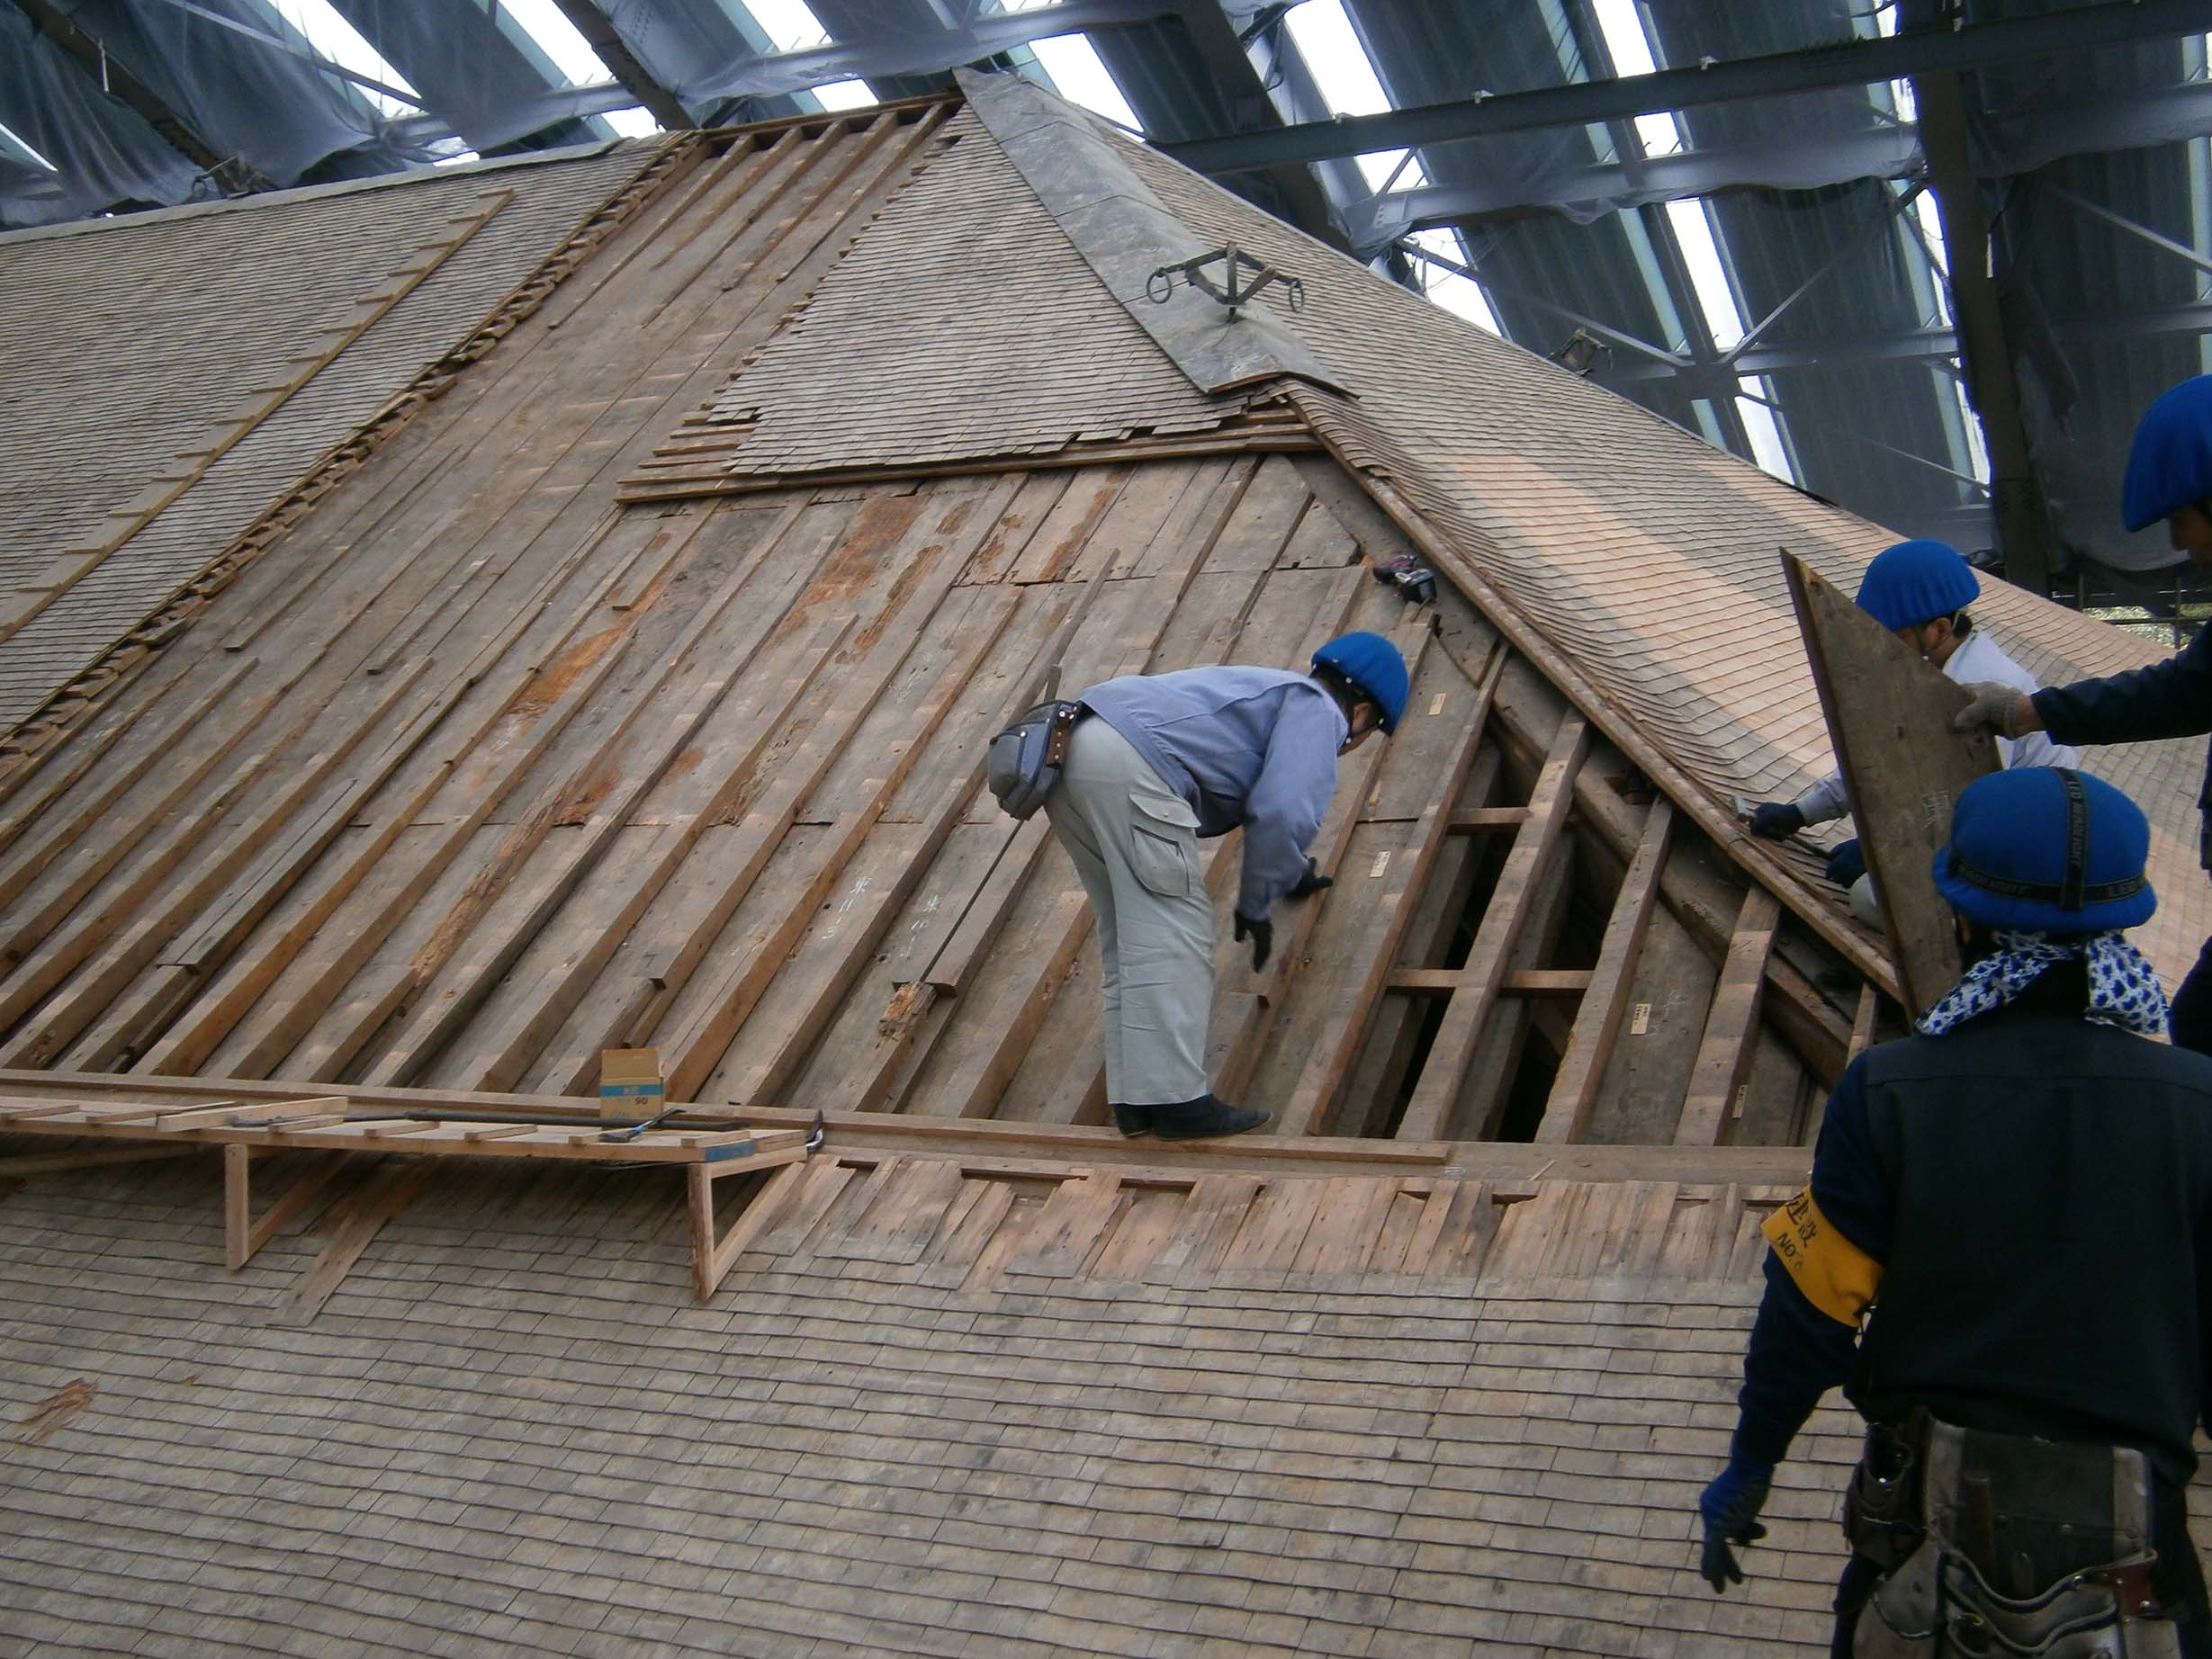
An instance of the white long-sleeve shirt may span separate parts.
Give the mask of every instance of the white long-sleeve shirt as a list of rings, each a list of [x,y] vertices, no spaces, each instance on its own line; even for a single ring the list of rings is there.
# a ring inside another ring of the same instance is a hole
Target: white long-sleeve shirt
[[[1976,625],[1942,666],[1941,672],[1956,684],[1997,682],[2031,694],[2042,688],[2035,677],[2006,654],[1982,626]],[[2020,740],[1996,739],[2002,767],[2076,767],[2079,758],[2073,748],[2054,742],[2041,731]],[[1850,811],[1840,772],[1831,774],[1802,794],[1794,803],[1810,826],[1845,816]]]

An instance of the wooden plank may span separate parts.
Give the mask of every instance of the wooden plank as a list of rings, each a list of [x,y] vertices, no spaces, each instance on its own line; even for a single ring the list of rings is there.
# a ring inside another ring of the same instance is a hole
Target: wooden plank
[[[1072,1179],[1063,1183],[1033,1218],[1017,1252],[1005,1263],[1005,1273],[1063,1278],[1079,1275],[1125,1201],[1119,1171],[1071,1171]]]
[[[277,1118],[323,1114],[335,1109],[342,1113],[351,1103],[344,1095],[333,1095],[296,1099],[247,1103],[234,1101],[165,1112],[154,1119],[155,1127],[165,1130],[185,1130],[213,1126],[231,1126]]]
[[[842,815],[823,838],[825,845],[808,878],[797,887],[750,961],[722,980],[708,1001],[666,1045],[674,1055],[668,1072],[671,1093],[681,1099],[694,1094],[716,1065],[860,846],[868,830],[919,760],[944,717],[1000,638],[1015,611],[1011,596],[977,592],[984,614],[960,628],[946,646],[952,661],[935,676],[933,687],[917,708],[895,760],[884,769],[872,795],[859,810]],[[947,586],[958,569],[948,560]]]
[[[436,1169],[432,1164],[401,1162],[379,1169],[367,1184],[348,1199],[321,1252],[287,1294],[282,1306],[296,1320],[310,1320],[337,1289],[386,1224],[400,1215],[429,1183]]]
[[[1766,965],[1779,923],[1780,901],[1764,888],[1754,887],[1747,895],[1717,986],[1675,1139],[1678,1144],[1717,1144],[1727,1131],[1749,1057],[1766,981]]]
[[[1716,964],[1725,954],[1743,894],[1714,869],[1719,856],[1695,857],[1678,832],[1684,815],[1677,804],[1677,847],[1661,869],[1661,903]],[[1776,952],[1768,961],[1769,1016],[1823,1085],[1831,1087],[1843,1064],[1849,1027],[1807,977]],[[1585,767],[1577,778],[1575,812],[1596,830],[1624,864],[1631,860],[1640,838],[1641,820],[1635,809],[1595,767]],[[1511,671],[1497,701],[1497,728],[1509,743],[1533,760],[1541,760],[1544,741],[1538,734],[1542,711],[1522,707]]]
[[[686,1173],[691,1219],[695,1297],[701,1301],[710,1300],[739,1257],[778,1216],[804,1183],[809,1165],[802,1160],[788,1162],[774,1172],[746,1201],[744,1208],[726,1231],[717,1236],[712,1166],[696,1165]]]
[[[1638,846],[1621,883],[1579,1009],[1534,1139],[1540,1142],[1571,1142],[1581,1137],[1605,1074],[1618,1031],[1627,1010],[1627,992],[1660,885],[1674,820],[1673,805],[1662,796],[1650,803]]]
[[[61,892],[81,896],[132,848],[132,838],[112,834],[119,812],[134,787],[159,763],[177,763],[189,754],[188,740],[204,732],[229,731],[172,778],[163,797],[140,815],[143,823],[157,822],[172,806],[194,797],[212,772],[252,729],[253,718],[240,718],[238,689],[261,667],[257,659],[246,659],[223,674],[211,690],[140,733],[133,723],[136,753],[103,770],[88,799],[54,823],[44,822],[49,807],[58,809],[67,781],[13,815],[0,833],[0,845],[12,854],[0,877],[0,906],[11,904],[61,856],[70,854],[76,873]],[[157,699],[177,691],[181,673],[148,696]],[[23,949],[20,930],[10,947],[18,957]],[[97,744],[89,751],[96,759],[106,752]]]
[[[483,904],[483,925],[453,936],[461,963],[436,1000],[428,1000],[388,1048],[388,1058],[371,1073],[374,1081],[405,1082],[428,1064],[496,990],[527,946],[606,854],[637,806],[722,705],[727,694],[796,604],[803,583],[772,585],[741,632],[715,659],[728,668],[700,680],[671,712],[660,706],[666,690],[686,669],[696,668],[700,648],[765,566],[797,514],[796,508],[696,610],[663,652],[661,674],[630,697],[595,746],[545,787],[501,847],[502,874],[529,874],[530,902],[517,914],[504,915],[495,929],[490,902]],[[578,973],[543,988],[544,997],[519,1020],[521,1030],[499,1029],[487,1036],[483,1086],[509,1086],[581,991]],[[626,780],[590,809],[580,835],[562,837],[551,861],[537,856],[568,802],[589,796],[593,782],[621,765]],[[634,742],[633,734],[647,714],[660,714],[665,722],[648,746]],[[642,765],[624,764],[642,748]],[[487,893],[508,886],[496,878]],[[617,941],[602,939],[607,953]]]
[[[1780,554],[1868,868],[1884,918],[1890,952],[1911,1013],[1923,1013],[1958,980],[1958,955],[1948,909],[1935,889],[1932,868],[1936,853],[1947,842],[1952,805],[1967,785],[1999,767],[1994,739],[1985,731],[1954,732],[1951,721],[1970,695],[1848,600],[1802,560],[1785,552]]]
[[[288,784],[204,851],[188,872],[161,871],[160,900],[149,912],[134,901],[128,911],[137,918],[118,936],[110,935],[100,919],[122,920],[114,901],[75,932],[70,943],[27,963],[0,1009],[0,1021],[19,1018],[35,986],[50,988],[68,977],[67,990],[40,1006],[37,1018],[22,1028],[4,1053],[8,1064],[38,1063],[54,1057],[94,1022],[109,1016],[118,994],[187,920],[240,871],[293,814],[328,784],[364,739],[391,726],[427,664],[427,660],[383,691],[359,722],[346,726],[317,750],[291,763]],[[98,964],[85,973],[70,973],[89,955]],[[149,883],[142,897],[151,897],[156,885]]]
[[[1812,930],[1863,972],[1887,984],[1893,976],[1891,964],[1822,900],[1806,891],[1801,878],[1771,850],[1759,845],[1727,809],[1636,727],[1565,654],[1557,650],[1507,602],[1479,568],[1434,529],[1395,485],[1369,472],[1358,474],[1365,489],[1431,565],[1450,576],[1452,587],[1587,718],[1596,722],[1609,740],[1751,879],[1786,894],[1789,906]]]
[[[247,1226],[242,1256],[229,1262],[233,1271],[238,1268],[290,1222],[305,1214],[335,1174],[349,1161],[350,1153],[333,1151],[311,1161],[259,1218],[251,1220]],[[239,1144],[224,1146],[227,1177],[229,1156],[235,1152],[250,1153],[252,1149]]]
[[[447,770],[440,767],[420,781],[410,794],[388,808],[369,835],[349,848],[346,861],[323,881],[314,900],[288,919],[287,927],[199,994],[180,1025],[151,1045],[139,1069],[183,1073],[199,1068],[368,877],[448,783]],[[625,659],[627,637],[576,677],[529,727],[526,740],[515,745],[471,812],[444,830],[406,891],[407,902],[453,858],[514,788],[546,754]],[[193,986],[223,954],[236,950],[243,938],[283,889],[304,874],[319,845],[298,849],[261,878],[258,902],[243,894],[230,914],[215,918],[180,959],[193,971]],[[462,756],[477,754],[517,718],[517,709],[538,679],[535,672],[491,705],[455,750]],[[364,959],[397,923],[400,906],[388,905],[382,914],[351,930],[339,959],[350,964]],[[561,650],[564,653],[591,620],[594,605],[586,605]],[[660,569],[662,574],[682,552],[685,538],[670,537],[675,545]],[[343,801],[337,826],[349,822],[356,807]],[[327,998],[309,991],[298,1000],[319,1005]],[[270,1034],[256,1047],[263,1054],[276,1039]],[[298,1021],[283,1023],[288,1040]]]
[[[1449,830],[1455,834],[1484,833],[1518,830],[1528,819],[1528,808],[1522,806],[1497,806],[1458,809],[1452,813],[1449,822]]]
[[[1349,995],[1335,1000],[1281,1116],[1281,1134],[1317,1134],[1323,1133],[1400,950],[1429,882],[1488,722],[1504,667],[1502,647],[1473,671],[1473,704],[1464,715],[1464,731],[1445,762],[1439,787],[1421,812],[1409,844],[1410,857],[1400,860],[1388,890],[1373,901],[1365,930],[1351,954],[1358,967]]]
[[[1258,1178],[1242,1174],[1202,1174],[1194,1182],[1174,1232],[1142,1277],[1147,1283],[1195,1285],[1206,1282],[1242,1225],[1251,1205],[1263,1184]]]
[[[1593,971],[1572,969],[1522,969],[1508,973],[1500,983],[1499,995],[1508,998],[1577,999],[1582,996],[1592,983]],[[1460,972],[1452,969],[1398,968],[1390,971],[1387,987],[1390,991],[1420,996],[1450,995],[1460,987]]]
[[[1397,1134],[1404,1138],[1428,1140],[1443,1134],[1467,1076],[1507,969],[1509,956],[1529,919],[1542,874],[1560,845],[1578,771],[1589,743],[1589,727],[1571,713],[1563,718],[1528,805],[1529,818],[1520,828],[1461,973],[1461,987],[1451,998]]]
[[[1874,1044],[1881,1000],[1880,992],[1872,983],[1862,986],[1853,1023],[1848,1057],[1854,1061]]]

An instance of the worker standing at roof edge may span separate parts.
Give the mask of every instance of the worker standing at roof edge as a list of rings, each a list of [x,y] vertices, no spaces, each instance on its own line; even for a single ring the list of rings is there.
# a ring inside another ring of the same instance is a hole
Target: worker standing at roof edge
[[[1934,872],[1970,965],[1904,1040],[1871,1048],[1846,1069],[1827,1106],[1808,1188],[1767,1221],[1766,1288],[1749,1341],[1729,1463],[1701,1495],[1702,1573],[1716,1593],[1744,1579],[1732,1546],[1756,1542],[1772,1475],[1824,1391],[1840,1384],[1870,1427],[1843,1509],[1852,1555],[1836,1590],[1832,1655],[1872,1659],[2028,1653],[2080,1659],[2212,1659],[2212,1616],[2186,1519],[2195,1427],[2207,1417],[2207,1341],[2212,1337],[2212,1059],[2160,1043],[2167,1009],[2154,971],[2122,934],[2156,908],[2145,872],[2149,825],[2132,800],[2101,780],[2064,768],[2018,768],[1980,777],[1961,793]],[[1825,1496],[1807,1492],[1796,1515],[1825,1510]]]
[[[1968,608],[1981,593],[1979,578],[1965,557],[1939,540],[1913,540],[1896,543],[1877,555],[1866,568],[1857,593],[1856,605],[1956,683],[1993,682],[2033,693],[2039,683],[2000,648],[1985,630],[1975,625]],[[1752,812],[1749,826],[1755,835],[1781,840],[1809,826],[1844,817],[1850,809],[1840,773],[1832,773],[1791,802],[1762,803]],[[1828,878],[1850,890],[1851,909],[1866,924],[1879,928],[1882,919],[1857,838],[1840,843],[1829,856]],[[1999,740],[2001,766],[2075,766],[2075,752],[2036,733],[2017,742]]]
[[[1101,958],[1107,1091],[1121,1133],[1181,1139],[1245,1133],[1266,1123],[1267,1111],[1228,1105],[1211,1095],[1203,1065],[1212,999],[1214,916],[1199,863],[1197,841],[1241,827],[1245,836],[1234,938],[1252,941],[1254,971],[1264,967],[1272,947],[1272,909],[1280,899],[1303,899],[1332,884],[1307,854],[1333,796],[1337,759],[1380,729],[1394,732],[1407,703],[1408,668],[1395,644],[1373,632],[1348,632],[1315,652],[1310,673],[1229,665],[1110,679],[1080,694],[1078,716],[1057,786],[1044,803],[1055,832],[1073,860],[1094,910]]]
[[[2201,629],[2187,649],[2162,664],[2028,694],[2003,684],[1974,685],[1974,701],[1956,717],[1961,731],[1985,725],[2005,737],[2021,738],[2041,731],[2069,743],[2118,743],[2212,733],[2212,646]],[[2137,426],[2123,483],[2123,518],[2131,533],[2165,519],[2171,546],[2200,566],[2212,566],[2212,376],[2199,376],[2169,390],[2152,404]],[[2174,1043],[2212,1054],[2212,940],[2208,940],[2173,999],[2172,1028]],[[2212,871],[2212,758],[2200,793],[2199,861]]]

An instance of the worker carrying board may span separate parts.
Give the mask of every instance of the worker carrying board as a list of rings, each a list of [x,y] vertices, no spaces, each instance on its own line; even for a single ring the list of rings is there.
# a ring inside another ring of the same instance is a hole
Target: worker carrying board
[[[1037,763],[1021,759],[1020,724],[1000,736],[1010,761],[993,776],[1003,804],[1020,813],[1041,799],[1056,835],[1073,862],[1093,910],[1102,969],[1105,1082],[1116,1124],[1123,1134],[1187,1139],[1245,1133],[1266,1124],[1269,1112],[1224,1103],[1210,1092],[1203,1062],[1213,996],[1214,918],[1196,843],[1241,828],[1245,836],[1233,938],[1250,942],[1255,973],[1272,952],[1272,908],[1282,900],[1303,900],[1332,884],[1308,853],[1335,792],[1337,759],[1378,731],[1395,732],[1408,700],[1409,673],[1402,653],[1382,635],[1358,631],[1331,641],[1313,655],[1310,673],[1236,665],[1116,677],[1088,688],[1074,700],[1030,711],[1060,736],[1036,746]]]
[[[1871,560],[1857,589],[1856,605],[1955,683],[1994,682],[2033,693],[2038,683],[1974,623],[1968,608],[1981,593],[1979,577],[1965,558],[1945,542],[1914,539],[1892,545]],[[1752,809],[1748,826],[1755,835],[1781,840],[1806,828],[1843,817],[1850,811],[1842,774],[1831,773],[1789,803],[1766,803]],[[1882,920],[1857,838],[1839,843],[1828,857],[1828,878],[1849,890],[1852,910],[1866,924],[1879,928]],[[1999,755],[2003,766],[2073,766],[2077,756],[2037,732],[2015,742],[2000,738]]]
[[[1956,718],[1961,731],[1985,726],[2005,739],[2028,740],[2041,732],[2067,743],[2106,744],[2212,734],[2212,644],[2201,629],[2186,650],[2166,661],[2108,677],[2030,692],[2000,680],[1969,686],[1974,699]],[[2166,520],[2170,546],[2200,566],[2212,566],[2212,376],[2199,376],[2170,390],[2153,403],[2137,426],[2123,481],[2123,518],[2131,533]],[[2173,998],[2172,1034],[2175,1044],[2212,1054],[2212,940],[2208,940]],[[2212,871],[2212,759],[2200,794],[2199,860]]]
[[[1840,1385],[1870,1427],[1844,1509],[1851,1555],[1836,1592],[1833,1654],[1866,1659],[2034,1654],[2051,1659],[2212,1659],[2204,1579],[2187,1530],[2184,1490],[2197,1465],[2191,1433],[2207,1414],[2207,1341],[2212,1338],[2212,1059],[2163,1043],[2167,1007],[2155,973],[2123,934],[2154,913],[2145,817],[2122,792],[2072,768],[2018,767],[1981,776],[1961,793],[1933,869],[1968,965],[1904,1040],[1871,1048],[1844,1072],[1827,1106],[1808,1188],[1768,1219],[1765,1291],[1749,1339],[1729,1463],[1702,1494],[1703,1574],[1716,1592],[1745,1578],[1736,1547],[1756,1542],[1775,1471],[1824,1391]]]

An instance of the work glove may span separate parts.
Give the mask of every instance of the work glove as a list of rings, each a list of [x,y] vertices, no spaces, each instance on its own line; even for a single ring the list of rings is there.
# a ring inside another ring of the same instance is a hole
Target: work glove
[[[1866,872],[1866,865],[1860,838],[1853,838],[1838,844],[1829,856],[1824,869],[1826,879],[1841,887],[1849,888]]]
[[[1765,803],[1757,806],[1750,814],[1748,826],[1751,833],[1763,838],[1776,840],[1785,839],[1804,828],[1806,821],[1803,811],[1794,803]]]
[[[1704,1529],[1699,1571],[1716,1594],[1725,1593],[1729,1583],[1741,1583],[1746,1580],[1731,1544],[1750,1545],[1765,1536],[1767,1530],[1757,1519],[1769,1491],[1770,1474],[1733,1460],[1700,1496],[1699,1510]]]
[[[1319,875],[1315,859],[1308,857],[1305,871],[1288,891],[1286,897],[1291,900],[1301,900],[1333,885],[1334,877]]]
[[[1240,911],[1234,915],[1234,940],[1241,943],[1249,937],[1253,946],[1252,967],[1255,973],[1263,969],[1272,953],[1272,928],[1271,919],[1249,918]]]
[[[1984,727],[2007,739],[2017,740],[2032,730],[2033,707],[2028,694],[2011,686],[1994,682],[1979,682],[1966,686],[1973,700],[1954,717],[1953,730],[1965,733]]]

